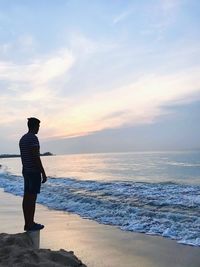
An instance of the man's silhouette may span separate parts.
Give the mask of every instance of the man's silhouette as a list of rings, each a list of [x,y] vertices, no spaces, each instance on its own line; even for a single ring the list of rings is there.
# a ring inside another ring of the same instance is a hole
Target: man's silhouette
[[[36,204],[37,194],[40,193],[41,182],[45,183],[47,179],[42,163],[40,159],[40,148],[39,141],[36,135],[38,133],[40,125],[40,121],[36,118],[28,118],[28,127],[29,131],[21,138],[19,143],[22,163],[23,166],[22,171],[24,179],[24,195],[22,204],[25,223],[24,230],[31,231],[40,230],[44,228],[44,225],[39,224],[34,222],[35,206]]]

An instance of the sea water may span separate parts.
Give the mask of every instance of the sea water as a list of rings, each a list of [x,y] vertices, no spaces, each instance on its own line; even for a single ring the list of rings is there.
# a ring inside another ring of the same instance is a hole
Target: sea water
[[[185,152],[144,152],[122,153],[80,154],[42,157],[43,164],[49,178],[47,183],[42,185],[41,193],[38,197],[38,202],[51,208],[79,214],[81,217],[91,219],[103,224],[114,225],[125,231],[131,231],[154,235],[158,235],[176,240],[180,243],[196,246],[200,246],[200,151],[187,151]],[[8,159],[0,159],[0,162],[3,166],[0,171],[0,186],[7,192],[17,195],[23,195],[23,179],[21,175],[21,163],[20,158],[10,158]]]

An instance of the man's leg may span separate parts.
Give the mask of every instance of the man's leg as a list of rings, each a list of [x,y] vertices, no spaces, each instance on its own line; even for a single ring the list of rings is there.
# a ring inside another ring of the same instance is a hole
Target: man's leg
[[[37,194],[28,193],[24,193],[23,201],[22,204],[24,217],[25,223],[25,228],[30,228],[34,223],[35,206],[36,204]]]

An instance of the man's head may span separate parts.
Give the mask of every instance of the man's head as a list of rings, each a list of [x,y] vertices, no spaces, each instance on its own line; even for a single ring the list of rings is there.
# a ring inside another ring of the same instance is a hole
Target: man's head
[[[30,118],[28,118],[28,123],[27,123],[29,131],[35,133],[33,134],[37,134],[39,130],[40,124],[40,120],[36,118],[32,117]]]

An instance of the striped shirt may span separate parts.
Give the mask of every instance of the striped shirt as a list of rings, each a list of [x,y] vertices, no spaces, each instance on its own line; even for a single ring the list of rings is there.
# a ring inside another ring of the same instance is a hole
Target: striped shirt
[[[22,136],[22,137],[19,142],[20,151],[23,168],[23,171],[34,172],[34,171],[38,171],[40,169],[36,166],[36,162],[33,154],[32,153],[32,148],[34,147],[38,147],[38,152],[40,148],[40,146],[39,141],[37,137],[34,133],[29,132]]]

